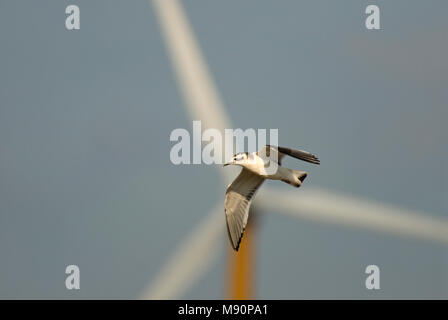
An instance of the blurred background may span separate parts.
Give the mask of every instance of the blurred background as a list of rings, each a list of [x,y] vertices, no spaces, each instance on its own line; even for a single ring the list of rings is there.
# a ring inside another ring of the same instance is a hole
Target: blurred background
[[[154,8],[149,0],[117,1],[27,1],[0,1],[0,299],[81,299],[136,299],[158,275],[173,252],[217,203],[224,203],[225,184],[214,166],[171,164],[169,135],[174,128],[192,128]],[[448,118],[448,26],[446,1],[259,1],[181,1],[235,128],[279,128],[279,145],[305,149],[319,156],[323,164],[319,167],[287,159],[287,167],[309,171],[308,180],[297,193],[313,188],[421,212],[428,218],[448,219],[448,131],[445,124]],[[335,299],[448,298],[448,248],[446,244],[306,220],[261,211],[257,226],[255,299]],[[224,233],[213,251],[219,257],[178,299],[226,298],[228,238]],[[365,7],[373,3],[381,8],[381,31],[370,31],[365,28]],[[81,267],[81,290],[65,289],[65,267],[73,263]],[[381,290],[365,290],[365,266],[377,264],[381,271]],[[67,32],[65,8],[72,3],[80,7],[81,30]],[[290,192],[290,186],[273,181],[263,185]]]

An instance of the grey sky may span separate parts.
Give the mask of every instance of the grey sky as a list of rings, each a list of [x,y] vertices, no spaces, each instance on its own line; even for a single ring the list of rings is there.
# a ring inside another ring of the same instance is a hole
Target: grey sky
[[[173,166],[169,161],[171,130],[191,127],[150,1],[40,1],[2,1],[0,10],[0,298],[135,298],[158,271],[175,247],[217,201],[223,201],[225,188],[215,168],[203,165]],[[448,30],[446,1],[374,1],[381,9],[382,31],[367,31],[364,26],[366,1],[191,1],[183,2],[235,128],[278,128],[280,145],[303,148],[317,154],[323,163],[319,168],[288,160],[289,167],[306,169],[310,173],[304,187],[317,187],[427,212],[432,215],[447,218],[447,137]],[[266,214],[260,218],[257,281],[257,298],[448,298],[447,247],[420,241]],[[220,261],[186,294],[186,298],[223,298],[227,238],[222,238]],[[373,293],[364,289],[364,267],[369,264],[380,265],[382,290]],[[65,6],[76,3],[81,8],[81,30],[69,32],[65,28]],[[81,267],[81,291],[66,291],[64,269],[70,263]]]

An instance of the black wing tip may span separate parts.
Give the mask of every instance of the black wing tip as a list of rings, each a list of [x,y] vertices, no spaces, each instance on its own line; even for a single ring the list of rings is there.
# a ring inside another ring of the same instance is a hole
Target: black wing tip
[[[243,231],[240,237],[239,238],[237,243],[236,246],[233,246],[232,244],[232,246],[234,250],[234,251],[238,252],[238,251],[240,247],[241,241],[243,237],[245,230],[244,228]]]
[[[245,231],[245,229],[244,227],[242,233],[237,242],[236,245],[235,245],[233,240],[231,234],[228,224],[226,220],[226,225],[229,239],[232,247],[234,251],[238,252],[241,242],[243,236]]]
[[[233,239],[232,242],[232,246],[234,250],[234,251],[238,252],[238,250],[239,250],[242,239],[245,232],[245,228],[244,227],[240,237],[239,238],[235,246],[233,243]]]
[[[240,245],[240,241],[239,241],[236,247],[234,247],[232,246],[235,252],[238,252]]]

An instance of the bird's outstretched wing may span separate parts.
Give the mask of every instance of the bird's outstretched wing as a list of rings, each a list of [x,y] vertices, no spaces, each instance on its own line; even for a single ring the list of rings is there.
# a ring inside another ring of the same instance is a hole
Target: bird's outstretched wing
[[[266,145],[266,156],[268,156],[269,157],[272,152],[277,152],[278,163],[281,164],[281,159],[286,155],[308,162],[315,164],[320,164],[320,160],[314,155],[308,152],[300,150],[297,150],[285,147]]]
[[[248,170],[243,168],[239,175],[228,187],[226,191],[225,204],[225,210],[228,234],[233,248],[238,251],[241,240],[248,220],[249,210],[252,198],[265,179],[262,177]]]

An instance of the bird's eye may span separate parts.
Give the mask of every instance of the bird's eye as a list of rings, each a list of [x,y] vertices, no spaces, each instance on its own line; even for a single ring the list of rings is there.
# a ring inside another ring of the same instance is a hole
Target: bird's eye
[[[242,160],[244,158],[244,154],[238,154],[235,156],[235,160]]]

